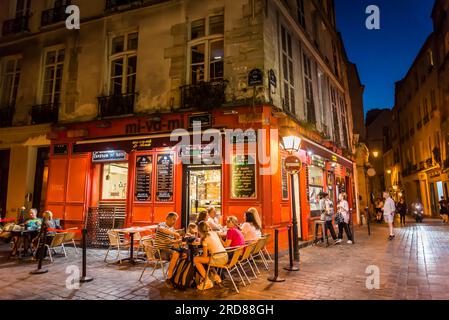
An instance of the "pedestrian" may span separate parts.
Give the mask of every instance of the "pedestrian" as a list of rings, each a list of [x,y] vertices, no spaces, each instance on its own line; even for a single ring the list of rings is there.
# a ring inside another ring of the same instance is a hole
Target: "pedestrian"
[[[380,197],[378,198],[377,199],[375,204],[376,216],[376,220],[378,223],[382,223],[382,216],[383,216],[382,212],[384,204],[384,203]]]
[[[393,222],[394,222],[394,217],[396,210],[395,204],[393,199],[391,198],[389,193],[384,191],[383,196],[385,200],[383,210],[383,214],[385,222],[387,222],[389,226],[389,230],[390,234],[389,236],[389,240],[393,240],[395,238]]]
[[[405,219],[407,211],[407,206],[406,206],[404,198],[402,197],[397,205],[397,212],[399,213],[400,217],[400,225],[405,227],[406,224]]]
[[[444,197],[445,196],[442,196],[440,202],[439,200],[440,210],[440,216],[441,216],[443,220],[443,224],[448,223],[449,217],[449,213],[448,204]]]
[[[328,193],[324,192],[320,194],[320,200],[319,205],[320,203],[321,216],[321,220],[326,222],[325,223],[325,231],[323,235],[323,240],[327,236],[328,232],[327,231],[329,230],[332,237],[335,242],[335,244],[339,244],[343,241],[339,239],[338,238],[334,229],[333,222],[334,211],[333,204],[329,197]]]
[[[339,202],[337,206],[337,215],[335,219],[338,224],[339,234],[338,233],[338,238],[341,242],[343,238],[343,230],[344,230],[346,234],[348,239],[347,243],[349,244],[353,244],[353,240],[351,231],[349,226],[350,220],[349,203],[348,205],[347,197],[346,193],[343,193],[339,195]]]

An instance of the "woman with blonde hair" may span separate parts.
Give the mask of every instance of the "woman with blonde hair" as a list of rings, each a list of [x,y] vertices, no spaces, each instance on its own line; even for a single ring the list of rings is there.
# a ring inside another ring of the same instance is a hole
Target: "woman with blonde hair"
[[[339,233],[338,236],[340,242],[343,238],[343,232],[344,230],[346,234],[348,239],[348,244],[353,244],[353,240],[351,231],[349,226],[350,222],[350,211],[346,193],[341,193],[339,196],[339,202],[337,206],[337,215],[335,219],[338,224]]]

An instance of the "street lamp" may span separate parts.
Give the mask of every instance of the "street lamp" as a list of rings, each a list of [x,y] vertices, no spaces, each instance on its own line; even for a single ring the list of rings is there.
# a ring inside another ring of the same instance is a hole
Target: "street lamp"
[[[293,236],[293,247],[294,261],[299,262],[299,250],[298,239],[299,241],[298,232],[298,224],[296,203],[295,198],[294,175],[299,173],[301,166],[301,160],[297,157],[292,154],[298,152],[301,146],[301,138],[293,135],[282,137],[282,143],[284,150],[290,153],[290,155],[285,161],[285,167],[286,171],[290,174],[291,179],[292,203],[292,214]]]
[[[392,171],[390,170],[388,170],[386,171],[388,175],[391,175]]]

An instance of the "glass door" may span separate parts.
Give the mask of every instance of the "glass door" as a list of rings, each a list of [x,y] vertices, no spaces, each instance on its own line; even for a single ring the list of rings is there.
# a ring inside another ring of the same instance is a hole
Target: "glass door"
[[[214,206],[218,215],[221,215],[222,204],[221,191],[222,182],[221,171],[221,167],[209,167],[199,166],[197,167],[188,167],[186,172],[187,180],[187,184],[184,197],[185,201],[185,218],[186,226],[197,219],[198,215],[201,211],[207,210],[207,207]]]

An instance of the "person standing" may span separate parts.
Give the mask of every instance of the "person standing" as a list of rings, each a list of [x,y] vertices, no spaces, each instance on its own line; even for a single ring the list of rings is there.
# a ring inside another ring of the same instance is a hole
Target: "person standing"
[[[405,220],[407,209],[404,198],[401,198],[397,206],[397,210],[400,215],[400,224],[405,227]]]
[[[448,223],[449,217],[449,211],[447,202],[443,196],[439,202],[440,208],[440,214],[443,220],[443,223]]]
[[[320,204],[320,209],[322,213],[322,220],[325,221],[325,231],[323,237],[323,241],[327,235],[327,231],[329,230],[332,237],[335,242],[335,244],[341,243],[343,241],[339,239],[338,238],[335,231],[335,230],[333,226],[333,219],[334,211],[333,204],[329,197],[329,193],[322,193],[320,197],[321,197]]]
[[[349,204],[348,203],[346,199],[347,199],[347,194],[343,193],[339,195],[339,202],[337,206],[337,211],[339,215],[341,215],[342,220],[338,221],[338,227],[339,231],[338,238],[341,242],[343,238],[343,230],[344,230],[347,236],[348,240],[347,244],[353,244],[353,240],[351,231],[349,226],[350,220]]]
[[[390,196],[389,192],[385,192],[384,191],[383,196],[385,200],[383,210],[383,214],[385,222],[387,222],[389,226],[389,231],[390,233],[389,240],[393,240],[395,238],[393,222],[394,222],[394,216],[396,211],[396,207],[394,201]]]

